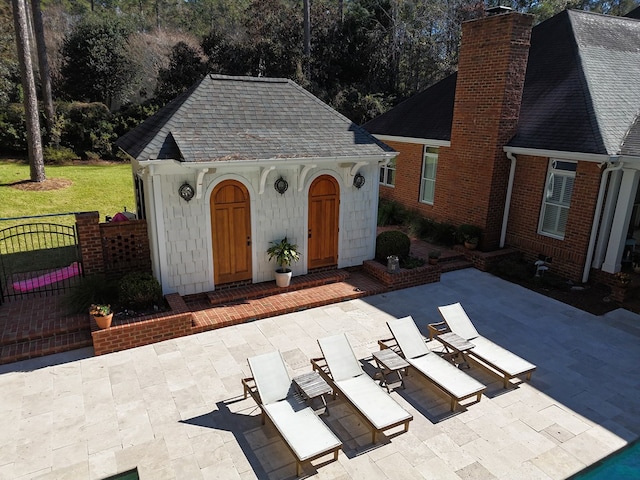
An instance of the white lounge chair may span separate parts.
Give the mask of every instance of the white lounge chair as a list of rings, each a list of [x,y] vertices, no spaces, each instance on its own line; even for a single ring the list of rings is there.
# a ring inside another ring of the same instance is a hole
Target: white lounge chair
[[[524,377],[529,381],[536,366],[484,337],[479,334],[460,303],[437,307],[448,328],[454,333],[476,345],[473,349],[467,352],[467,356],[477,364],[491,372],[502,377],[504,388],[508,388],[511,379],[518,377]]]
[[[312,359],[313,368],[319,372],[334,388],[341,395],[357,410],[372,430],[372,443],[376,443],[377,434],[400,425],[404,425],[404,431],[408,431],[410,421],[413,420],[413,416],[397,403],[394,399],[381,389],[375,381],[363,371],[345,334],[340,334],[317,340],[324,356],[322,359]]]
[[[417,371],[451,398],[450,405],[453,412],[459,401],[476,396],[478,403],[481,399],[482,393],[486,390],[486,386],[474,379],[457,368],[451,363],[430,350],[411,316],[387,321],[388,326],[398,345],[406,361]]]
[[[334,460],[338,460],[338,452],[342,446],[341,442],[327,426],[301,398],[295,397],[292,393],[292,383],[279,350],[256,356],[248,359],[256,388],[252,388],[251,379],[243,379],[244,393],[245,398],[249,392],[262,409],[262,424],[266,413],[296,459],[296,476],[300,474],[301,462],[314,460],[330,453],[334,453]]]

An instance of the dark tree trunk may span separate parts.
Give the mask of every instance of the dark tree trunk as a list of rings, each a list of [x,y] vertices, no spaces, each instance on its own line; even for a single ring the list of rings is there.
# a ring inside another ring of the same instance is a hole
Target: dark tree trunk
[[[24,103],[26,122],[26,129],[31,181],[40,182],[46,180],[40,131],[37,97],[34,78],[29,41],[26,6],[24,0],[12,0],[16,39],[24,96]]]
[[[310,20],[310,4],[311,0],[303,0],[303,19],[304,41],[304,50],[303,48],[304,56],[303,61],[304,69],[304,73],[307,81],[311,81],[311,43]]]
[[[51,77],[45,40],[40,0],[31,0],[36,44],[37,45],[38,61],[42,93],[42,98],[44,106],[47,135],[49,143],[58,144],[60,139],[55,138],[54,126],[55,116],[55,110],[52,96]]]

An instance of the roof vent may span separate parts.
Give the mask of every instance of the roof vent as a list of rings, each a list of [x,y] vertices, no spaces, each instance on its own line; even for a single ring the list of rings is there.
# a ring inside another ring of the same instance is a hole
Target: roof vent
[[[509,13],[513,11],[514,10],[510,7],[506,6],[502,6],[498,5],[500,6],[492,7],[487,9],[486,12],[488,16],[492,16],[496,15]]]

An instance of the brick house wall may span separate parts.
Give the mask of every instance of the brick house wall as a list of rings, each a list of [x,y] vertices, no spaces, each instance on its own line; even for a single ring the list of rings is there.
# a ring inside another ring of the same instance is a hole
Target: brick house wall
[[[501,149],[516,132],[524,82],[533,16],[514,13],[485,18],[463,24],[451,137],[451,147],[440,149],[436,181],[434,208],[452,224],[470,223],[482,227],[484,231],[480,246],[485,249],[495,249],[499,244],[510,163]]]
[[[601,170],[597,164],[590,162],[578,162],[565,236],[563,240],[556,239],[537,233],[549,161],[549,158],[518,155],[517,159],[507,232],[506,244],[516,248],[525,254],[525,258],[534,263],[541,254],[552,258],[552,267],[554,271],[575,281],[581,281],[596,203],[601,176]]]
[[[406,143],[393,141],[386,141],[384,142],[400,154],[396,158],[396,171],[395,186],[392,187],[388,186],[380,185],[380,198],[395,201],[403,204],[422,212],[426,215],[431,213],[432,206],[419,202],[420,184],[420,180],[422,172],[422,166],[424,146],[419,144]]]

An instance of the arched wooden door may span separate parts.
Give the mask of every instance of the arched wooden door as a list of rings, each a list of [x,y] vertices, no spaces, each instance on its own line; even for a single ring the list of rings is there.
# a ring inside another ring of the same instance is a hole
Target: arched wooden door
[[[328,175],[322,175],[313,181],[310,187],[308,202],[308,269],[337,265],[338,261],[338,247],[339,213],[340,194],[338,182],[332,177]]]
[[[212,241],[214,272],[214,281],[216,285],[252,279],[251,239],[250,200],[248,191],[240,182],[229,180],[217,185],[212,192],[210,203],[212,234]]]

